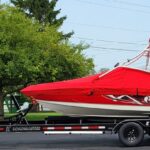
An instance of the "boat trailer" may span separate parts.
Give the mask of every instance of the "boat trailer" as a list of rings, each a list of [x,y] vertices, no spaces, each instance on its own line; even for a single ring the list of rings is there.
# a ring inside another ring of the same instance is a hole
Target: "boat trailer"
[[[118,134],[119,139],[122,144],[126,146],[131,146],[129,147],[137,146],[141,144],[144,138],[145,133],[146,134],[150,135],[150,117],[144,118],[115,118],[107,117],[109,118],[103,117],[84,117],[58,116],[46,116],[48,117],[43,120],[33,121],[27,121],[26,116],[31,109],[34,104],[30,104],[29,107],[24,110],[19,109],[21,108],[15,96],[11,95],[11,97],[17,109],[17,114],[14,115],[6,118],[5,117],[4,121],[0,121],[0,132],[42,132],[46,135],[59,134]]]

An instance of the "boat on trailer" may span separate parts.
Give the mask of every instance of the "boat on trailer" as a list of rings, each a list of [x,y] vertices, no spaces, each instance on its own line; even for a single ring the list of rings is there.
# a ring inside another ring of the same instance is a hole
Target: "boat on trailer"
[[[32,85],[29,86],[21,90],[23,94],[35,100],[39,103],[45,107],[68,116],[86,116],[109,117],[132,117],[130,118],[139,117],[148,117],[150,114],[150,74],[149,70],[150,48],[150,43],[144,51],[134,58],[120,66],[114,68],[114,69],[94,75],[77,79],[62,81]],[[146,64],[144,69],[140,69],[132,66],[138,61],[144,58],[146,60]]]
[[[29,120],[25,117],[35,104],[33,100],[28,106],[24,104],[22,106],[18,104],[18,99],[14,95],[10,95],[11,100],[13,101],[17,111],[15,114],[8,117],[5,117],[3,121],[0,121],[0,132],[20,132],[31,132],[42,132],[46,135],[51,135],[55,134],[59,135],[70,134],[116,134],[118,133],[118,136],[120,141],[123,145],[133,147],[133,146],[137,146],[141,144],[144,138],[145,133],[146,134],[150,135],[150,117],[144,118],[137,118],[139,117],[131,118],[117,118],[101,117],[77,116],[79,117],[71,116],[46,116],[45,120],[44,118],[39,120]]]

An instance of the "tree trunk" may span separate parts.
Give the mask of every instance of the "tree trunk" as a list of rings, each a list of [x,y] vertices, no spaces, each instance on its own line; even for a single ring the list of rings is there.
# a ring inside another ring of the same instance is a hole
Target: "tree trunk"
[[[4,120],[4,113],[3,100],[3,95],[1,91],[0,94],[0,121]]]

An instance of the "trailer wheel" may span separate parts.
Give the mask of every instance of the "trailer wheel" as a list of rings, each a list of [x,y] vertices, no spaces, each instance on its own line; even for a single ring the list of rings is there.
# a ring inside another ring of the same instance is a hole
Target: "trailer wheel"
[[[126,146],[130,146],[131,147],[140,145],[144,138],[144,131],[142,127],[137,123],[133,122],[129,122],[124,124],[120,127],[119,132],[119,139],[122,144]]]

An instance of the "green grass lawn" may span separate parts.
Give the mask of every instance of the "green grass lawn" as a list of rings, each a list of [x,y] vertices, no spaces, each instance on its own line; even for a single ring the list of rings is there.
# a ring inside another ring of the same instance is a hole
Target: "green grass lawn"
[[[61,116],[63,115],[55,112],[37,112],[31,113],[33,112],[29,113],[28,113],[26,117],[28,121],[44,120],[46,117],[51,116]],[[15,113],[5,113],[5,117],[9,117],[13,115],[15,115]]]

